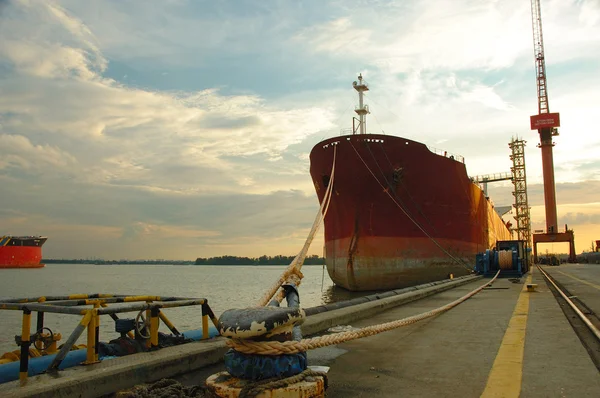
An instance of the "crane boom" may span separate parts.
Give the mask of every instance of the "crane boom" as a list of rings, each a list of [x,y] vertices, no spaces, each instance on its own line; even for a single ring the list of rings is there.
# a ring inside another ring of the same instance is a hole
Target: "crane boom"
[[[549,113],[548,97],[547,92],[547,84],[545,62],[542,26],[540,0],[531,0],[532,15],[534,54],[536,65],[537,84],[538,106],[538,114]]]
[[[560,126],[560,115],[557,113],[550,113],[549,109],[545,57],[543,38],[540,0],[531,0],[532,21],[533,31],[533,43],[536,72],[537,91],[538,103],[538,115],[531,116],[530,121],[532,130],[538,130],[544,128],[550,128],[552,135],[558,135],[555,128]]]

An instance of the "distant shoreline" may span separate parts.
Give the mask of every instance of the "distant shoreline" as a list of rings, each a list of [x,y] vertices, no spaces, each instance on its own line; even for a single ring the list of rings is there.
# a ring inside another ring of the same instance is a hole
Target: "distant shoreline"
[[[186,260],[165,260],[161,259],[155,260],[114,260],[92,259],[42,259],[41,262],[45,264],[83,264],[106,265],[197,265],[220,266],[224,265],[231,266],[240,266],[287,265],[294,261],[295,256],[284,256],[280,255],[274,256],[267,256],[265,255],[257,258],[230,256],[225,256],[206,258],[198,258],[194,261]],[[305,257],[304,265],[323,265],[325,262],[325,258],[315,255]]]

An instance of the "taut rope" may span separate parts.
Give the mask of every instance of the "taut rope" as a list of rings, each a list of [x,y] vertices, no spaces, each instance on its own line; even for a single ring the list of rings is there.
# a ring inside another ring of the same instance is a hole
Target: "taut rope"
[[[246,354],[273,355],[292,354],[326,346],[338,344],[360,338],[375,335],[387,331],[409,325],[445,312],[470,298],[494,282],[500,271],[498,271],[493,279],[460,298],[439,308],[406,318],[377,325],[370,326],[356,330],[343,332],[306,339],[298,341],[287,341],[283,342],[271,341],[264,341],[260,342],[248,340],[234,339],[227,340],[226,344],[237,351]]]

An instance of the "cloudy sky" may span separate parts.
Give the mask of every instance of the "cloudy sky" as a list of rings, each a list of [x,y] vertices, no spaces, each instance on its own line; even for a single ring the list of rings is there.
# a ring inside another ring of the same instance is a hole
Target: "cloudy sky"
[[[533,221],[536,230],[544,224],[540,153],[536,147],[537,133],[529,130],[529,116],[537,111],[530,10],[528,0],[392,0],[79,1],[0,0],[0,233],[48,235],[50,239],[44,248],[45,257],[157,258],[184,259],[221,255],[295,254],[301,247],[319,206],[309,174],[308,153],[316,143],[349,127],[356,99],[351,83],[361,71],[369,82],[370,132],[399,135],[465,156],[469,175],[510,171],[508,142],[513,135],[528,139],[526,157]],[[599,0],[542,0],[551,111],[561,112],[561,134],[554,140],[559,221],[575,228],[578,252],[589,248],[591,239],[600,239],[600,134],[595,133],[600,107],[600,6]],[[512,204],[511,184],[499,184],[489,189],[496,205]],[[311,253],[322,254],[322,237],[314,242]]]

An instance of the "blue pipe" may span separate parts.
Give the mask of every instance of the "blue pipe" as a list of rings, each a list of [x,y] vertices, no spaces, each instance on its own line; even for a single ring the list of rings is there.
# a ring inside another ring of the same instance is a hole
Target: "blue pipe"
[[[56,354],[39,357],[29,358],[28,375],[33,376],[44,373],[52,362]],[[0,365],[0,384],[19,379],[19,373],[20,361],[16,361]],[[86,360],[86,349],[77,349],[69,352],[59,366],[59,370],[61,370],[79,365]],[[183,332],[184,338],[197,341],[202,339],[202,328],[199,329]],[[219,335],[218,331],[212,324],[209,328],[209,337],[212,338]],[[112,356],[99,358],[105,360],[112,359],[117,357]]]

